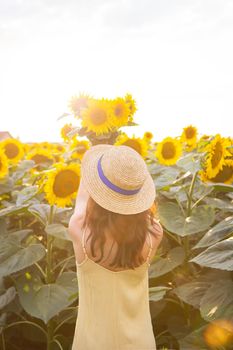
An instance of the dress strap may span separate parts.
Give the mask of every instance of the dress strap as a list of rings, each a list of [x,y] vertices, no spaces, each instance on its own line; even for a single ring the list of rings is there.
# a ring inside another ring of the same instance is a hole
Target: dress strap
[[[85,233],[87,226],[86,226],[83,231],[82,234],[82,245],[83,251],[85,256],[87,256],[86,250],[85,247]]]
[[[148,233],[150,241],[150,246],[148,255],[146,260],[148,264],[149,265],[150,265],[149,260],[152,250],[153,249],[151,236],[149,232]]]

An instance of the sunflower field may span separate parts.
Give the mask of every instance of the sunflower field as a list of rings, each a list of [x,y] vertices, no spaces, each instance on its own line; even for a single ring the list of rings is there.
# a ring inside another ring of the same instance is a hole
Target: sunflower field
[[[98,99],[81,93],[69,101],[69,111],[57,119],[73,118],[74,123],[65,123],[61,130],[62,143],[41,142],[25,143],[11,137],[0,141],[0,350],[7,350],[63,350],[70,350],[78,308],[78,286],[73,245],[66,229],[73,211],[80,180],[80,166],[83,155],[94,144],[105,143],[132,147],[143,157],[154,180],[157,194],[154,210],[164,229],[164,237],[149,268],[149,287],[150,309],[157,347],[161,350],[233,350],[233,148],[233,138],[216,135],[199,135],[197,128],[192,125],[185,126],[177,137],[168,136],[160,142],[156,142],[151,131],[145,132],[143,137],[129,136],[120,128],[135,126],[134,116],[137,109],[136,102],[130,94],[112,99]]]

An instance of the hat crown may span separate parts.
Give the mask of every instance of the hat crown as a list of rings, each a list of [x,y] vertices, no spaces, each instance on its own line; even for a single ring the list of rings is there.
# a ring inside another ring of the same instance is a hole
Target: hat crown
[[[115,185],[123,189],[128,190],[135,190],[140,188],[143,184],[147,176],[148,171],[145,163],[143,159],[136,151],[131,148],[123,145],[121,146],[114,147],[104,152],[103,156],[101,160],[101,166],[105,177]]]

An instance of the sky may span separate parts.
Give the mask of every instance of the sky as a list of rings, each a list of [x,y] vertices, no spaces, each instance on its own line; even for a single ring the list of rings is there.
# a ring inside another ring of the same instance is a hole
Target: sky
[[[134,119],[140,126],[123,128],[130,135],[142,136],[145,131],[153,132],[155,141],[160,141],[167,136],[178,136],[187,125],[196,125],[200,135],[219,133],[224,136],[232,136],[233,94],[233,0],[55,0],[0,0],[0,131],[8,131],[23,142],[61,141],[60,130],[65,123],[77,124],[77,120],[71,117],[58,120],[59,116],[68,111],[68,102],[72,96],[85,92],[97,98],[109,98],[122,97],[127,93],[131,93],[137,103],[138,110]]]

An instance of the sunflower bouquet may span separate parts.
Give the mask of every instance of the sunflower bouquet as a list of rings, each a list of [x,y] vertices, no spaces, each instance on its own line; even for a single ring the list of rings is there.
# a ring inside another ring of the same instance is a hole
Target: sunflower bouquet
[[[93,98],[88,95],[82,94],[78,96],[73,96],[68,105],[72,115],[81,123],[80,127],[73,127],[72,124],[66,124],[61,131],[61,135],[65,141],[70,139],[73,140],[76,135],[81,136],[86,136],[92,145],[103,143],[113,145],[120,133],[120,128],[124,126],[130,126],[137,125],[133,120],[133,116],[137,109],[135,101],[130,94],[126,94],[125,97],[118,97],[114,99],[109,99],[103,98],[99,99]],[[59,118],[70,115],[70,113],[65,113]]]

